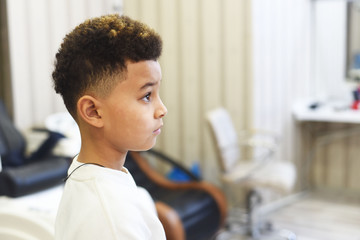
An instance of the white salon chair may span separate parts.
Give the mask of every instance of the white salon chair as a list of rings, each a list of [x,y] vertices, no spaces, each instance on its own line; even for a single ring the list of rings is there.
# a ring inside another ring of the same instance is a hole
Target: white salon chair
[[[230,116],[227,110],[223,108],[218,108],[211,111],[207,114],[207,119],[212,133],[214,145],[217,151],[219,167],[221,171],[221,181],[226,189],[227,196],[230,200],[233,207],[233,212],[237,209],[246,208],[246,221],[244,224],[246,229],[246,233],[250,235],[255,239],[260,238],[265,226],[269,226],[269,224],[264,224],[263,218],[265,205],[263,204],[264,196],[264,192],[272,191],[278,195],[282,196],[290,193],[293,189],[296,178],[296,170],[294,164],[289,162],[274,160],[274,155],[278,141],[274,134],[263,131],[244,131],[238,136]],[[244,192],[244,194],[239,194],[239,192]]]

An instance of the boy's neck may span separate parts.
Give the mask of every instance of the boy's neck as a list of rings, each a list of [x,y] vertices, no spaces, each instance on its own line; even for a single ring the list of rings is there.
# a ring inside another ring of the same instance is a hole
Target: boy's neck
[[[78,161],[82,163],[94,163],[102,165],[102,166],[116,170],[123,171],[127,172],[126,171],[123,167],[127,153],[110,154],[108,153],[100,154],[102,153],[92,151],[88,151],[82,147],[78,156]]]
[[[110,144],[105,144],[108,142],[104,139],[102,129],[94,128],[80,120],[79,125],[80,130],[81,134],[81,147],[80,152],[78,156],[78,161],[82,163],[94,163],[102,165],[102,166],[116,170],[124,171],[123,165],[124,165],[127,153],[127,151],[119,151],[118,149],[114,149]]]

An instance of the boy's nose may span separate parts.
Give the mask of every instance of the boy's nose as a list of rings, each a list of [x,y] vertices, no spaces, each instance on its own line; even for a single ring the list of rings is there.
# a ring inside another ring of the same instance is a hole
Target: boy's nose
[[[160,99],[159,103],[160,103],[158,108],[155,113],[155,118],[162,118],[166,115],[168,111],[166,107]]]

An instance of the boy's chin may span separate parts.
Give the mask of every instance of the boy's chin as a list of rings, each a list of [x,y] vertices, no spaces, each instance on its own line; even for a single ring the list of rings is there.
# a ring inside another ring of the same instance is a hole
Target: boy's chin
[[[147,151],[151,149],[155,146],[156,142],[156,139],[153,144],[149,144],[148,146],[144,146],[136,149],[132,149],[129,151],[136,151],[140,152],[143,151]]]

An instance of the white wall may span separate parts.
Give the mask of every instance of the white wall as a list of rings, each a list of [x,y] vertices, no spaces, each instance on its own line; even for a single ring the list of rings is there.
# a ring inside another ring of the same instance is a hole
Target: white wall
[[[311,79],[311,60],[312,56],[311,49],[311,5],[313,1],[299,0],[275,0],[271,1],[265,0],[254,0],[252,9],[253,27],[253,67],[254,77],[253,98],[254,106],[253,125],[257,128],[273,130],[281,136],[281,144],[279,154],[277,157],[288,161],[295,161],[296,155],[299,150],[299,146],[297,146],[297,129],[291,113],[293,103],[298,99],[309,95],[313,85],[313,79]]]
[[[314,73],[313,78],[314,80],[312,92],[313,97],[328,100],[344,97],[343,94],[348,94],[349,98],[351,96],[345,80],[346,52],[346,1],[314,1],[313,31],[314,35],[313,41],[314,45],[313,53],[314,61]]]

